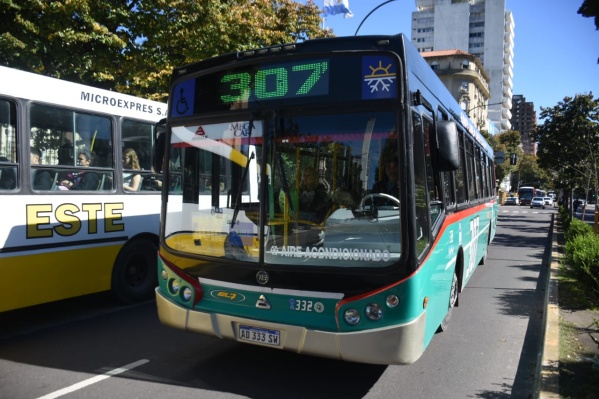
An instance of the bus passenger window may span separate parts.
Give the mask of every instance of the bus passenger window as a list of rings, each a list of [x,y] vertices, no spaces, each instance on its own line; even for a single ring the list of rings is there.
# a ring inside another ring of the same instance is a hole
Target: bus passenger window
[[[8,166],[9,167],[0,166],[0,190],[14,190],[17,186],[17,181],[16,177],[17,175],[16,171],[16,167],[12,167]],[[0,163],[2,160],[0,158]]]

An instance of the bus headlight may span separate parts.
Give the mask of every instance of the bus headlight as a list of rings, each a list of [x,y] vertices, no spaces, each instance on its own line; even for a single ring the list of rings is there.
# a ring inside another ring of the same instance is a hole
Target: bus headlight
[[[171,289],[173,293],[177,294],[179,291],[181,287],[180,284],[180,282],[176,280],[173,280],[171,283]]]
[[[189,301],[192,297],[192,291],[189,287],[185,287],[182,292],[182,297],[185,301]]]
[[[168,273],[163,269],[161,273],[161,277],[163,281],[167,281],[168,279]]]
[[[365,310],[365,313],[368,318],[374,321],[378,320],[382,318],[383,314],[381,307],[377,304],[376,303],[372,303],[367,306]]]
[[[355,309],[347,309],[344,313],[344,318],[347,324],[353,326],[357,325],[360,321],[360,316],[359,312]]]
[[[399,299],[396,295],[392,294],[388,296],[386,300],[386,305],[390,308],[394,308],[399,305]]]

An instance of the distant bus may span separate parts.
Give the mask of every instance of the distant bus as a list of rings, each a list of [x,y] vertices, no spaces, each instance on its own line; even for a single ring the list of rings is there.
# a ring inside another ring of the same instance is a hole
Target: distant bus
[[[437,332],[446,329],[459,294],[485,257],[496,230],[497,212],[493,150],[407,38],[399,35],[350,37],[315,40],[224,55],[173,70],[169,104],[164,146],[156,144],[155,168],[164,167],[165,179],[181,179],[182,192],[163,192],[158,270],[157,307],[161,322],[174,328],[300,353],[374,364],[400,364],[416,362]],[[317,187],[329,195],[309,207],[306,201],[316,196],[317,190],[301,183],[308,170],[316,172]],[[390,176],[398,176],[397,193],[392,194]]]
[[[523,186],[518,189],[518,195],[520,203],[520,205],[530,205],[533,197],[538,196],[537,191],[534,187],[530,186]]]
[[[155,272],[159,225],[160,193],[162,176],[153,172],[151,166],[156,122],[166,116],[167,105],[156,102],[0,66],[0,222],[0,312],[108,290],[112,290],[119,299],[129,302],[151,297],[156,284]],[[88,167],[85,154],[89,154],[91,162]]]

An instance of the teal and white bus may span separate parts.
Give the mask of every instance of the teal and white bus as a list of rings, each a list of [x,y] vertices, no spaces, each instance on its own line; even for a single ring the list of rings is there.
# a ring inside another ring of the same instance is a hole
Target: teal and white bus
[[[127,302],[152,298],[156,284],[156,255],[158,242],[161,176],[151,169],[156,122],[166,117],[166,104],[0,66],[0,220],[0,312],[12,310],[78,296],[110,290],[120,299]]]
[[[179,329],[299,353],[376,364],[408,364],[417,360],[438,331],[445,329],[459,295],[487,253],[496,230],[497,218],[493,151],[405,35],[329,38],[228,54],[174,69],[165,134],[158,138],[155,168],[164,168],[165,177],[181,179],[182,192],[163,192],[156,298],[161,323]],[[311,205],[304,205],[315,191],[300,185],[302,171],[316,170],[319,190],[328,196]],[[376,188],[392,181],[386,175],[398,177],[397,191],[389,194]]]

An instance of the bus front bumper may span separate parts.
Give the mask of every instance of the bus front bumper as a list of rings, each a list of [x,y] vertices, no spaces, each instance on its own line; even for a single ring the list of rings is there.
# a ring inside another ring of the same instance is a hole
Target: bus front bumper
[[[159,319],[162,324],[182,330],[248,343],[239,339],[239,325],[269,330],[276,330],[280,332],[280,341],[278,346],[255,343],[254,344],[281,349],[307,355],[325,357],[355,362],[375,364],[409,364],[415,362],[423,353],[425,346],[424,342],[426,318],[426,311],[412,322],[386,328],[344,333],[312,330],[299,326],[261,321],[234,316],[190,310],[182,307],[166,298],[157,286],[156,291],[156,300]]]

